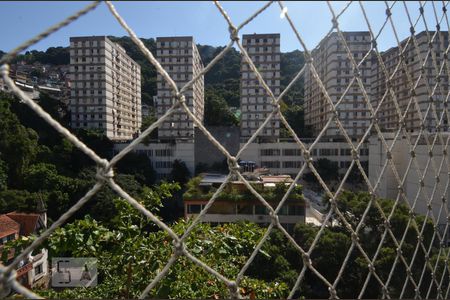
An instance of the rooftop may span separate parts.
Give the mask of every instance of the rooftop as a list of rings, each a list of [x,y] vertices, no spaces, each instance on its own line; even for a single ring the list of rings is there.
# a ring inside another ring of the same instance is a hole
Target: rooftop
[[[6,215],[0,215],[0,238],[10,235],[14,233],[18,233],[20,229],[20,224],[13,220],[13,219]]]
[[[29,235],[33,233],[38,229],[39,229],[39,222],[40,214],[32,213],[28,213],[13,212],[6,214],[6,216],[13,220],[19,224],[20,224],[20,235],[28,236]]]

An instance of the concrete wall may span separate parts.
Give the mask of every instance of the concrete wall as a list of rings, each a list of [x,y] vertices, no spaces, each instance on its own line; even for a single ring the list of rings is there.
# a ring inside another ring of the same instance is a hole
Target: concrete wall
[[[444,159],[442,145],[437,145],[433,148],[432,155],[433,159],[429,162],[430,157],[428,147],[425,140],[421,139],[418,143],[415,152],[415,160],[411,160],[411,151],[407,140],[401,137],[396,141],[392,151],[392,160],[398,173],[400,178],[407,177],[403,186],[407,200],[412,207],[415,202],[415,212],[422,215],[426,215],[428,210],[428,204],[431,200],[431,209],[433,215],[440,225],[446,222],[446,211],[444,206],[442,206],[442,198],[448,199],[449,195],[448,184],[449,186],[449,153]],[[381,175],[380,184],[376,191],[377,195],[384,198],[396,199],[398,195],[398,191],[399,182],[395,177],[390,163],[384,171],[381,171],[386,160],[386,151],[379,138],[372,136],[369,140],[369,179],[373,185]],[[394,135],[390,133],[384,135],[388,145],[392,145]],[[412,165],[405,176],[410,160]],[[416,137],[413,137],[412,143],[414,144]],[[423,179],[423,187],[421,188],[421,179]],[[436,177],[440,179],[436,185]],[[425,171],[427,164],[429,165],[426,173]]]
[[[202,131],[196,127],[195,136],[195,165],[202,163],[210,165],[216,163],[222,163],[225,157],[217,148],[211,141],[209,141]],[[239,151],[239,147],[240,131],[239,127],[219,126],[211,126],[207,128],[213,136],[231,155],[235,155]]]

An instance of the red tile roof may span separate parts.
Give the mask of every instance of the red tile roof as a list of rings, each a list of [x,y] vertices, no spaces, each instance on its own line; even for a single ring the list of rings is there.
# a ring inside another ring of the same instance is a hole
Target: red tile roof
[[[9,217],[15,221],[20,224],[20,235],[27,236],[35,232],[38,226],[38,222],[40,215],[38,214],[32,213],[28,213],[12,212],[7,214],[8,218]]]
[[[0,238],[2,238],[11,234],[15,233],[19,233],[20,228],[20,224],[15,221],[11,218],[6,215],[0,215]]]

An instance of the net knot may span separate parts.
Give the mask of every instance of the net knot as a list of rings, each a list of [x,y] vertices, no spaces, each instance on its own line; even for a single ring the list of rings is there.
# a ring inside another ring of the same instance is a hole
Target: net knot
[[[236,299],[240,298],[239,297],[238,285],[237,284],[235,281],[229,281],[231,282],[227,283],[227,286],[230,292],[231,296],[231,298]]]
[[[391,151],[387,151],[386,154],[387,159],[390,160],[392,159],[392,152]]]
[[[178,98],[178,103],[181,105],[185,103],[186,102],[186,98],[185,97],[182,93],[178,92],[176,95],[177,100]]]
[[[184,249],[185,251],[185,246],[183,242],[175,240],[173,240],[174,253],[176,256],[180,256],[183,255]]]
[[[387,18],[391,17],[392,13],[390,9],[388,7],[385,12],[387,17],[389,17]]]
[[[354,243],[358,243],[359,242],[359,238],[357,234],[354,232],[352,232],[351,237],[351,238]]]
[[[371,40],[372,48],[377,48],[377,41],[374,39]]]
[[[310,154],[310,151],[309,150],[305,150],[303,153],[304,158],[305,162],[309,164],[310,163],[312,163],[312,158]]]
[[[359,159],[359,155],[357,150],[356,149],[353,149],[352,148],[351,153],[353,160],[357,160]]]
[[[96,174],[95,176],[98,181],[108,181],[108,180],[113,178],[114,176],[114,172],[112,168],[107,166],[107,164],[102,164],[104,165],[98,165],[97,168]]]
[[[330,294],[330,298],[333,299],[337,299],[337,293],[335,288],[331,286],[331,287],[328,288]]]
[[[302,257],[304,263],[307,267],[311,267],[312,266],[312,262],[308,253],[304,253],[303,252]]]
[[[368,263],[368,266],[369,272],[373,274],[374,272],[375,274],[375,268],[371,262],[369,265]]]
[[[333,16],[332,21],[331,19],[333,29],[338,27],[338,22],[336,18],[334,17]]]
[[[230,38],[232,41],[237,42],[239,39],[238,31],[236,27],[232,26],[229,26]]]
[[[15,281],[17,275],[15,270],[10,270],[12,271],[7,272],[5,267],[2,266],[0,269],[0,297],[4,298],[8,296],[11,292],[11,289],[13,281]]]
[[[280,105],[277,103],[275,103],[271,106],[273,106],[273,111],[275,114],[279,114],[281,109]]]
[[[279,224],[279,220],[278,215],[273,212],[275,211],[270,211],[269,215],[272,221],[271,221],[273,225],[275,225]]]
[[[236,158],[233,156],[229,158],[228,157],[227,163],[228,161],[228,167],[230,172],[235,173],[239,171],[240,167],[238,163]]]
[[[419,181],[420,186],[423,187],[424,187],[425,183],[424,185],[424,181],[422,177]]]
[[[3,64],[0,68],[0,75],[3,77],[5,77],[9,75],[10,68],[8,64]]]
[[[382,289],[382,294],[386,296],[387,294],[388,296],[388,290],[386,286],[383,286]],[[385,298],[387,297],[382,297]]]

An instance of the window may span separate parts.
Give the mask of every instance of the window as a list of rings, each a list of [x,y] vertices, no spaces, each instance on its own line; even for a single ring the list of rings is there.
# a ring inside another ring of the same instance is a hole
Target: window
[[[34,270],[35,276],[43,273],[43,266],[44,265],[40,264],[38,265],[34,268]]]
[[[268,213],[268,212],[267,208],[263,205],[255,205],[255,214],[258,215],[267,215]]]
[[[301,156],[301,149],[283,149],[283,155],[286,156]]]
[[[202,209],[202,205],[198,204],[191,204],[187,206],[188,213],[192,214],[199,213],[200,213],[201,209]]]
[[[280,149],[261,149],[261,156],[279,156],[280,154]]]
[[[289,205],[288,208],[288,215],[295,215],[300,216],[305,215],[305,211],[303,206],[297,205]]]
[[[155,151],[155,156],[160,156],[158,157],[167,156],[172,156],[172,152],[171,149],[158,149],[156,150]]]

